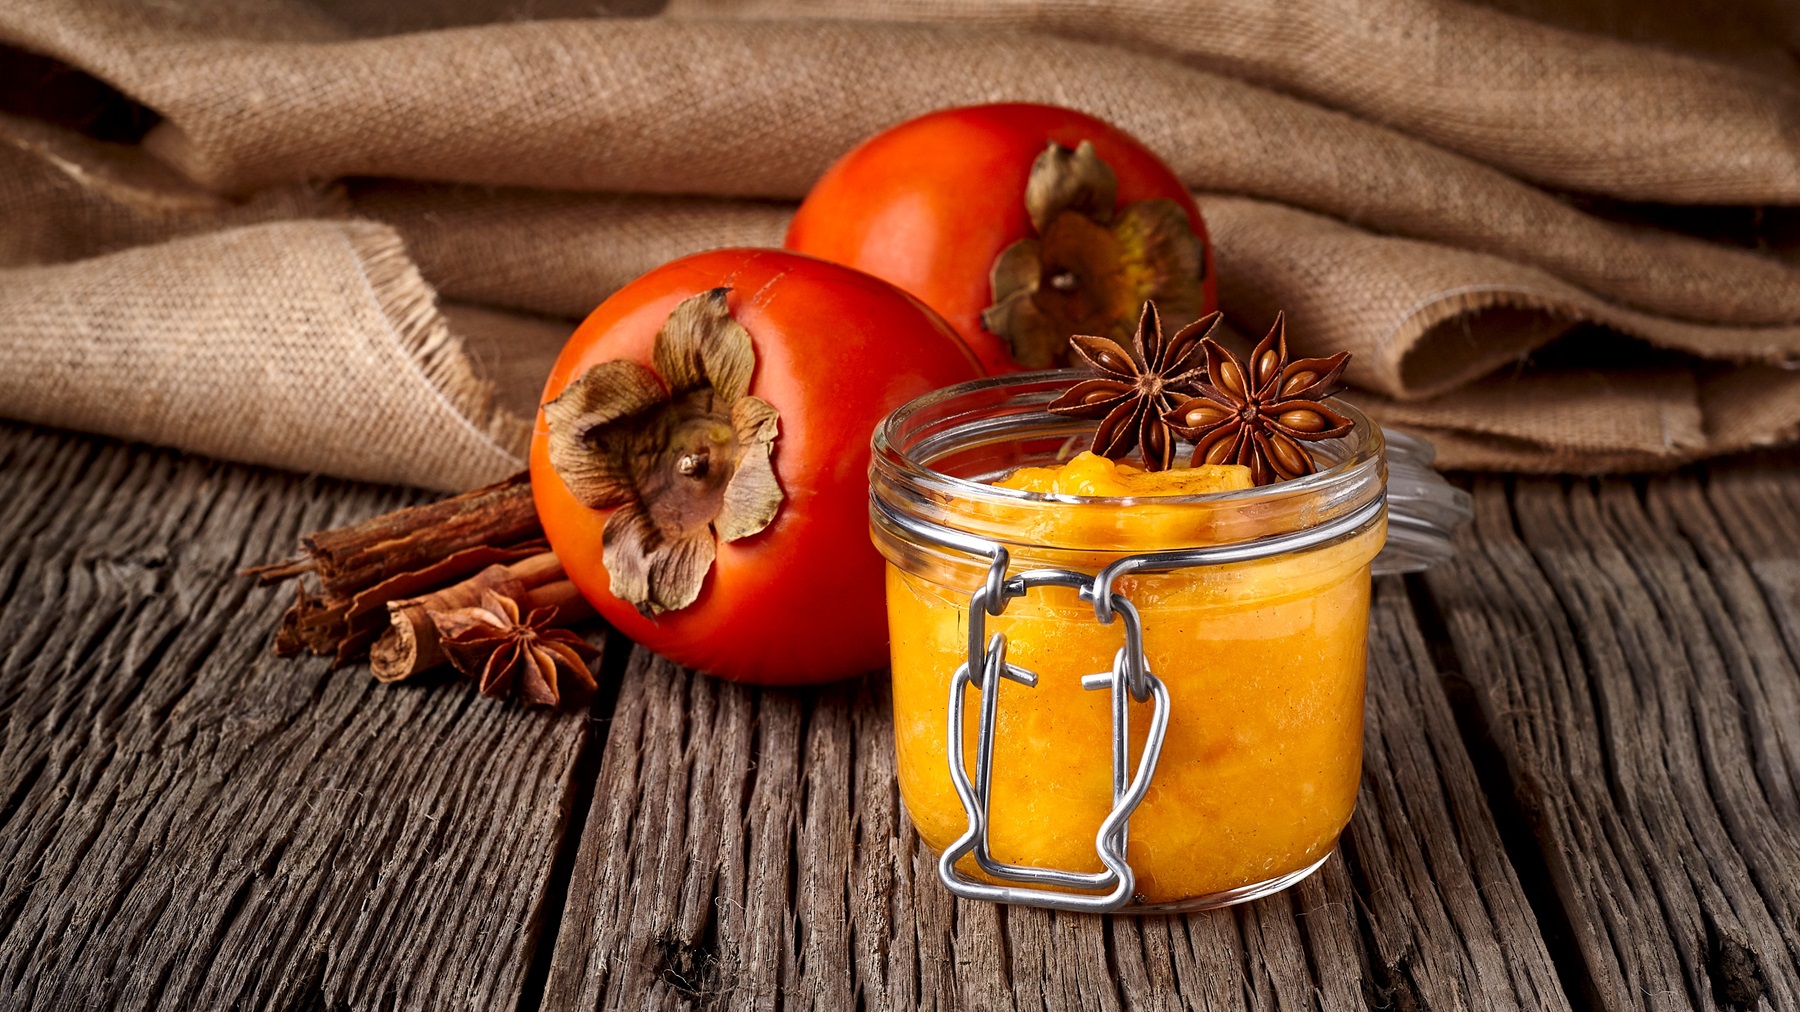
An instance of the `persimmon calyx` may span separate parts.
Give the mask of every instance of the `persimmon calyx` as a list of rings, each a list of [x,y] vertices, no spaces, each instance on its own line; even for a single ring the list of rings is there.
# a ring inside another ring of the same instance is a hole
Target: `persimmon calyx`
[[[749,537],[765,529],[778,514],[784,498],[770,460],[780,421],[775,407],[747,393],[757,359],[749,333],[728,313],[728,288],[716,288],[678,303],[654,339],[651,368],[623,359],[596,364],[544,406],[551,466],[573,495],[589,508],[614,510],[603,528],[603,558],[613,594],[649,616],[685,608],[696,600],[715,559],[717,544]]]
[[[1181,322],[1198,318],[1203,306],[1204,248],[1183,208],[1173,200],[1161,198],[1133,202],[1115,209],[1117,182],[1114,172],[1095,153],[1092,143],[1084,140],[1073,150],[1052,141],[1034,162],[1025,191],[1025,204],[1037,235],[1018,240],[1002,251],[989,272],[993,302],[982,314],[983,327],[1006,341],[1015,360],[1028,367],[1041,368],[1067,364],[1069,336],[1080,333],[1128,342],[1143,303],[1154,299],[1167,317]]]

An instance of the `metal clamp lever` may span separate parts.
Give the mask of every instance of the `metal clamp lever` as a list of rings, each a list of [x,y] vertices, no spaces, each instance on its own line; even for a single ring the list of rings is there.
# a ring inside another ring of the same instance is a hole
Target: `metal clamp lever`
[[[1139,616],[1129,601],[1112,589],[1117,580],[1134,574],[1165,573],[1195,567],[1240,563],[1308,550],[1351,535],[1380,519],[1386,504],[1382,494],[1306,529],[1236,543],[1144,553],[1118,558],[1093,577],[1061,569],[1032,570],[1007,578],[1010,556],[1005,547],[983,537],[914,515],[871,493],[871,520],[942,549],[987,559],[990,563],[984,584],[971,595],[968,659],[951,677],[947,749],[951,776],[969,820],[968,830],[939,858],[939,877],[952,893],[970,899],[1088,912],[1111,912],[1124,906],[1133,894],[1134,875],[1125,858],[1129,818],[1147,791],[1167,730],[1169,698],[1164,684],[1147,669]],[[1113,808],[1096,835],[1096,850],[1107,871],[1087,874],[1009,864],[993,860],[988,846],[989,804],[999,678],[1006,678],[1034,688],[1039,675],[1006,661],[1004,635],[986,636],[986,617],[1002,615],[1011,601],[1040,586],[1068,586],[1094,607],[1096,621],[1105,626],[1123,616],[1127,645],[1116,655],[1112,671],[1082,677],[1084,689],[1113,688]],[[1128,749],[1127,694],[1140,702],[1154,698],[1151,728],[1135,774],[1127,784]],[[965,688],[972,685],[982,694],[975,781],[972,785],[964,767],[963,722]],[[987,884],[959,874],[955,863],[971,853],[982,872],[997,880],[1062,887],[1087,893]]]
[[[1040,586],[1068,586],[1092,601],[1094,579],[1067,570],[1034,570],[1006,579],[1007,552],[996,549],[987,582],[971,596],[968,662],[958,667],[951,680],[947,746],[951,776],[969,820],[967,831],[940,856],[939,876],[951,893],[965,898],[1100,914],[1122,908],[1133,896],[1136,878],[1126,858],[1129,818],[1143,800],[1157,764],[1168,723],[1169,697],[1165,686],[1148,668],[1143,651],[1141,625],[1135,607],[1122,596],[1109,590],[1107,614],[1123,618],[1127,644],[1117,652],[1111,670],[1082,677],[1084,690],[1111,689],[1113,808],[1096,833],[1096,851],[1106,871],[1081,873],[1004,863],[992,858],[987,837],[999,679],[1004,678],[1035,688],[1039,675],[1006,661],[1006,637],[1000,632],[986,639],[986,615],[1001,615],[1009,602]],[[1135,773],[1127,782],[1129,759],[1129,701],[1154,700],[1149,733]],[[964,688],[972,685],[981,693],[975,780],[972,785],[964,765]],[[954,865],[970,853],[981,870],[992,878],[1028,884],[1024,886],[993,885],[965,877]],[[1065,892],[1036,886],[1053,886],[1087,892]]]

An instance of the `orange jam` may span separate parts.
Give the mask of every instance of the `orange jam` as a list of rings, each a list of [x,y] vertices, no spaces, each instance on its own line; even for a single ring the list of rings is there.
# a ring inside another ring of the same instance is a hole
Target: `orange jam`
[[[1140,612],[1148,667],[1167,685],[1171,708],[1163,749],[1146,798],[1130,819],[1128,854],[1140,903],[1192,903],[1309,869],[1330,852],[1351,816],[1359,783],[1371,562],[1386,537],[1382,521],[1337,541],[1269,559],[1127,577],[1116,587]],[[1011,601],[1003,615],[987,617],[987,633],[1005,633],[1009,661],[1039,674],[1036,688],[1000,681],[990,811],[990,850],[998,861],[1079,872],[1101,871],[1094,834],[1112,806],[1110,692],[1083,690],[1081,676],[1109,671],[1123,640],[1122,623],[1098,625],[1093,608],[1069,589],[1048,587]],[[889,564],[887,573],[897,757],[901,792],[910,816],[928,845],[941,852],[965,831],[968,820],[948,774],[945,736],[949,679],[967,657],[969,582],[922,565]],[[1147,473],[1088,453],[1061,466],[1018,469],[995,485],[1040,493],[1151,499],[1092,507],[1074,501],[1032,532],[1045,544],[1086,544],[1086,523],[1104,529],[1104,547],[1076,567],[1092,573],[1119,555],[1217,543],[1221,531],[1207,528],[1209,510],[1192,500],[1163,504],[1154,497],[1243,490],[1251,486],[1247,469],[1228,465]],[[972,688],[965,699],[965,758],[973,780],[979,700]],[[1131,704],[1133,772],[1150,722],[1150,704]],[[1013,572],[1044,563],[1015,554]],[[1242,540],[1241,521],[1224,540]],[[977,876],[972,859],[958,866]]]
[[[1041,467],[1022,467],[993,484],[999,487],[1032,492],[1085,496],[1129,497],[1191,495],[1244,490],[1253,487],[1250,468],[1238,465],[1208,465],[1151,472],[1085,450],[1064,464]]]

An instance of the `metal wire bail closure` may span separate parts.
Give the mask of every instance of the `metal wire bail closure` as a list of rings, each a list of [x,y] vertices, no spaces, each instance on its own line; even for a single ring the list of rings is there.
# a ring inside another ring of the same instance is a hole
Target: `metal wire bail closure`
[[[1111,690],[1113,807],[1096,834],[1096,851],[1106,871],[1082,873],[1004,863],[992,858],[987,837],[999,682],[1002,677],[1035,689],[1039,675],[1007,661],[1005,634],[986,635],[986,616],[1002,614],[1009,602],[1040,586],[1074,587],[1084,599],[1092,601],[1096,579],[1066,570],[1037,569],[1006,579],[1007,551],[997,546],[985,585],[971,595],[968,660],[951,677],[947,747],[951,777],[970,823],[965,833],[939,857],[939,876],[951,893],[965,898],[1083,912],[1105,913],[1118,910],[1132,900],[1136,878],[1126,858],[1129,819],[1146,794],[1159,757],[1167,727],[1169,700],[1166,687],[1149,669],[1143,652],[1141,623],[1135,608],[1122,595],[1107,591],[1104,610],[1096,607],[1096,620],[1109,625],[1115,615],[1123,621],[1127,644],[1116,653],[1111,670],[1082,677],[1084,690]],[[1150,730],[1135,773],[1127,780],[1129,761],[1129,701],[1153,701]],[[965,687],[974,686],[980,695],[975,782],[971,784],[965,768],[963,738]],[[1027,884],[1018,886],[994,885],[965,877],[955,868],[957,862],[972,853],[979,868],[992,878]],[[1062,892],[1038,886],[1054,886],[1085,892]]]
[[[902,515],[876,497],[871,508],[879,518],[932,543],[991,559],[986,580],[970,597],[968,660],[953,673],[949,689],[947,753],[951,777],[969,821],[967,831],[939,857],[939,877],[951,893],[965,898],[1083,912],[1110,913],[1129,904],[1136,880],[1126,858],[1129,818],[1146,795],[1163,743],[1170,714],[1166,686],[1150,671],[1144,652],[1140,617],[1131,602],[1112,588],[1121,577],[1139,573],[1164,573],[1194,567],[1244,562],[1309,549],[1348,535],[1379,518],[1386,505],[1381,493],[1353,510],[1307,529],[1241,543],[1138,554],[1119,558],[1092,577],[1059,568],[1030,570],[1008,579],[1009,553],[1003,546]],[[1096,834],[1096,851],[1107,871],[1087,874],[996,862],[988,847],[989,805],[999,678],[1035,688],[1039,675],[1007,661],[1004,634],[986,635],[986,616],[1003,614],[1009,603],[1037,587],[1067,586],[1092,605],[1100,625],[1123,620],[1126,643],[1117,654],[1111,671],[1083,676],[1084,689],[1112,689],[1113,808]],[[1150,730],[1136,771],[1128,782],[1129,699],[1154,701]],[[964,766],[963,724],[965,687],[974,686],[981,695],[975,781],[971,783]],[[995,885],[970,879],[957,871],[955,864],[970,853],[987,876],[1025,886]],[[1034,886],[1054,886],[1086,892],[1063,892]]]

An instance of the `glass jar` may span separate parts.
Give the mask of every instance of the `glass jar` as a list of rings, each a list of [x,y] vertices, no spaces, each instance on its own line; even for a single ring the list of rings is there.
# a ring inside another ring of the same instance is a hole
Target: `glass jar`
[[[1333,404],[1358,423],[1348,437],[1313,444],[1321,471],[1305,478],[1244,491],[1180,497],[1100,498],[1022,492],[988,485],[1018,467],[1052,463],[1085,448],[1093,423],[1049,414],[1043,407],[1081,377],[1061,370],[984,379],[935,392],[896,410],[875,434],[871,482],[871,536],[886,559],[897,762],[902,800],[952,892],[971,898],[1088,911],[1201,909],[1244,901],[1292,885],[1323,864],[1351,816],[1359,783],[1371,564],[1387,537],[1383,432],[1350,405]]]

